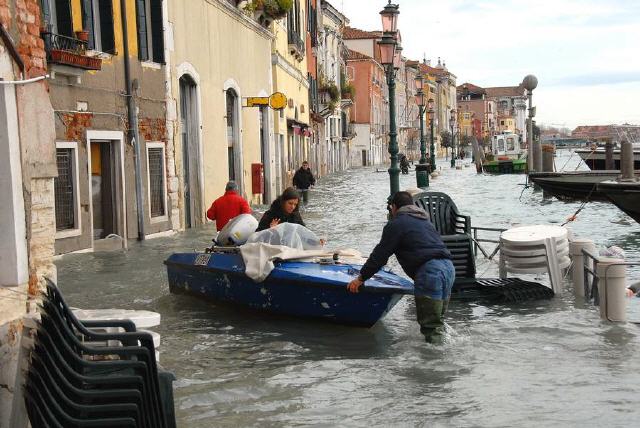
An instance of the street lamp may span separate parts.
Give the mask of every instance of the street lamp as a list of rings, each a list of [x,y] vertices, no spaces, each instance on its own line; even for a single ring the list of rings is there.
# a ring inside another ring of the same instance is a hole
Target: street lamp
[[[455,168],[455,159],[454,155],[455,149],[455,135],[454,128],[456,124],[456,119],[455,115],[456,113],[455,109],[451,109],[450,114],[451,139],[451,168]]]
[[[391,163],[388,171],[390,178],[390,193],[389,202],[399,190],[399,177],[400,171],[398,163],[398,151],[396,119],[395,92],[395,66],[400,67],[401,56],[399,51],[396,56],[397,38],[397,21],[400,7],[396,4],[391,4],[391,0],[389,2],[380,13],[382,18],[383,36],[378,42],[380,50],[380,62],[385,68],[389,94],[389,113],[390,119],[389,142],[389,150]]]
[[[415,78],[415,82],[417,91],[416,96],[416,103],[418,106],[419,111],[420,133],[420,147],[421,155],[419,163],[416,167],[416,173],[417,187],[421,188],[429,186],[429,165],[427,164],[426,153],[426,144],[424,136],[424,109],[425,105],[424,86],[424,79],[421,73],[419,71]]]
[[[527,75],[523,80],[522,85],[527,92],[529,113],[528,117],[527,130],[528,162],[529,171],[540,171],[542,168],[542,151],[534,150],[533,131],[533,119],[535,116],[535,109],[532,105],[532,91],[538,86],[538,79],[533,75]]]
[[[431,171],[436,171],[436,160],[435,147],[434,124],[435,115],[434,106],[434,101],[431,97],[427,102],[429,120],[430,122],[430,151]]]

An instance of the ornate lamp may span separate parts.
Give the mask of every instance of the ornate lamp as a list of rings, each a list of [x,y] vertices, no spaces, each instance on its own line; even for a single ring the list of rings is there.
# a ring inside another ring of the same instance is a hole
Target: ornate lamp
[[[397,32],[397,27],[399,11],[399,5],[395,4],[391,4],[391,0],[387,4],[380,13],[382,21],[383,32]]]

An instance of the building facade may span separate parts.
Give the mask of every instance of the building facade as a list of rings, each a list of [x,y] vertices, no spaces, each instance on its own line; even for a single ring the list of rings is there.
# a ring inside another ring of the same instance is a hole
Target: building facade
[[[278,158],[274,156],[273,131],[273,111],[267,106],[247,107],[247,97],[269,97],[273,92],[271,69],[271,44],[274,36],[270,28],[272,18],[260,10],[250,11],[232,2],[221,0],[169,1],[168,37],[170,46],[167,66],[169,70],[168,119],[167,123],[168,133],[175,147],[175,168],[177,172],[178,205],[182,213],[182,227],[195,227],[205,222],[205,211],[214,200],[224,193],[225,183],[231,179],[237,182],[240,194],[252,203],[265,203],[273,198],[276,192],[276,181],[280,176]],[[207,29],[203,46],[203,33],[193,28]]]
[[[58,177],[55,184],[56,212],[56,254],[90,250],[126,248],[128,239],[147,236],[169,231],[179,226],[177,189],[168,185],[175,176],[172,157],[174,151],[166,133],[164,15],[163,2],[159,0],[126,1],[124,11],[119,0],[58,2],[42,0],[42,31],[51,77],[50,90],[55,119]]]

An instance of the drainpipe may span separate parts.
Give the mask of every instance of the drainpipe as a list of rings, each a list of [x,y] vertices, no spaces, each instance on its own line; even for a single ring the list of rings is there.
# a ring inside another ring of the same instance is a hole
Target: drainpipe
[[[141,163],[141,153],[140,140],[138,128],[138,117],[137,108],[134,95],[139,86],[138,79],[131,81],[131,68],[128,41],[128,26],[126,16],[126,0],[120,0],[121,15],[123,36],[124,64],[125,92],[125,96],[127,100],[128,120],[129,124],[128,139],[134,147],[135,153],[134,163],[135,167],[136,206],[137,212],[138,240],[145,240],[145,235],[143,195]]]

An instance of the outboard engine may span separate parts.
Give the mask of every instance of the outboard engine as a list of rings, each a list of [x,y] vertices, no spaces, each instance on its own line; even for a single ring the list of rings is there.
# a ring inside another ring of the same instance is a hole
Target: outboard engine
[[[217,245],[224,246],[239,246],[245,244],[250,235],[254,233],[258,226],[258,222],[254,216],[250,214],[242,214],[229,221],[221,231],[217,234],[216,241]]]

